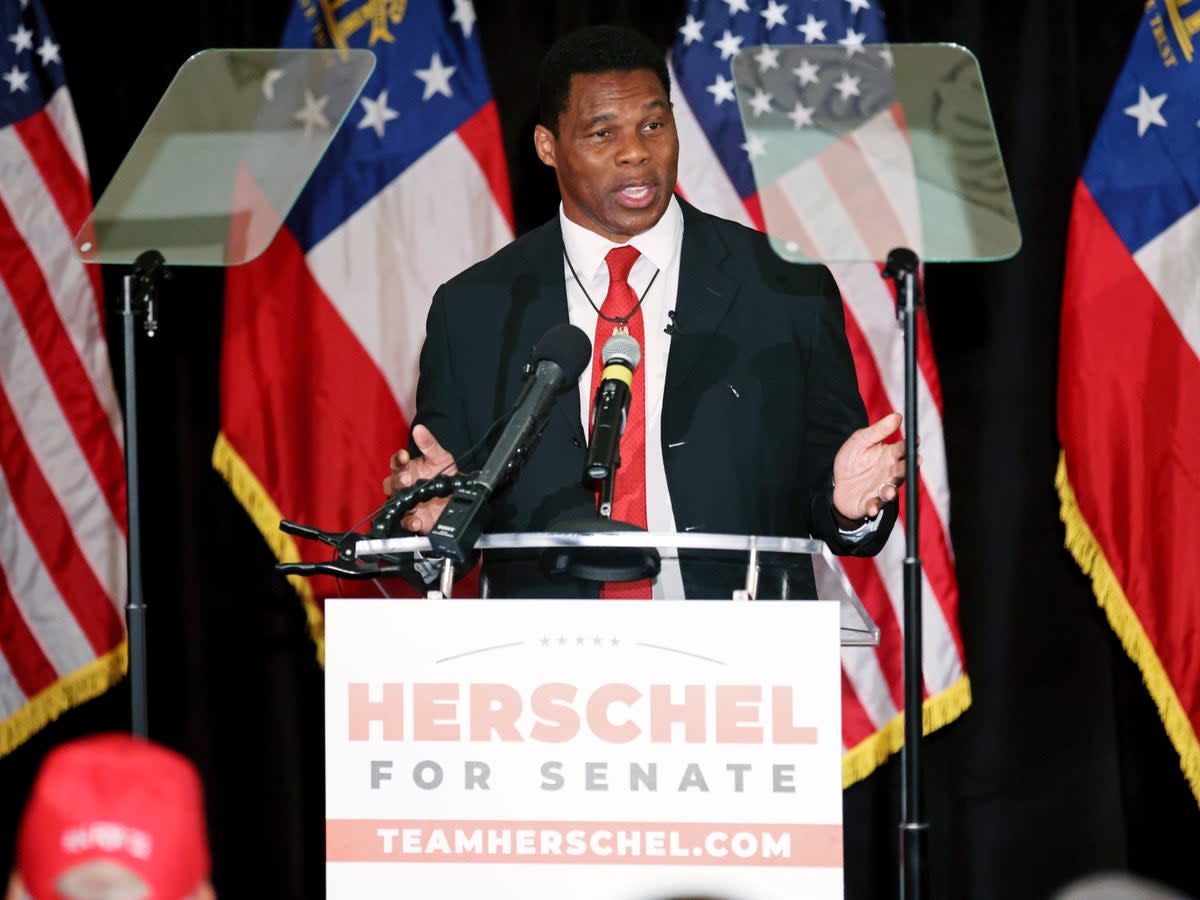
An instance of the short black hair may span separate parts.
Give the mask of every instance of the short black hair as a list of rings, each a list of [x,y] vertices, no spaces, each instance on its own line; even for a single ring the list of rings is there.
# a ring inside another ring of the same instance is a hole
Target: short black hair
[[[582,28],[564,35],[551,46],[542,62],[539,86],[539,122],[557,137],[559,118],[567,108],[571,78],[574,74],[594,74],[613,71],[649,70],[658,77],[669,99],[670,81],[666,63],[665,52],[638,30],[622,26],[601,25]]]

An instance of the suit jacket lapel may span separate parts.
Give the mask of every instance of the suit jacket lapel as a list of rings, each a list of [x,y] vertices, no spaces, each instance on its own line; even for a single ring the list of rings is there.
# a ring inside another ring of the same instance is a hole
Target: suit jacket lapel
[[[530,234],[523,248],[528,268],[518,273],[514,280],[511,293],[511,308],[505,320],[498,347],[516,347],[518,351],[510,376],[503,387],[505,399],[498,409],[505,411],[519,392],[523,368],[531,359],[530,352],[552,326],[570,321],[563,273],[561,228],[557,216]],[[564,417],[571,437],[582,445],[585,440],[580,419],[578,391],[568,389],[558,400],[550,422]]]
[[[691,407],[685,398],[696,382],[691,377],[696,366],[714,351],[718,342],[716,336],[740,285],[738,280],[725,272],[729,249],[705,216],[684,201],[679,200],[685,218],[677,296],[675,308],[678,331],[671,339],[663,401],[663,440],[677,439],[685,428],[683,411]]]

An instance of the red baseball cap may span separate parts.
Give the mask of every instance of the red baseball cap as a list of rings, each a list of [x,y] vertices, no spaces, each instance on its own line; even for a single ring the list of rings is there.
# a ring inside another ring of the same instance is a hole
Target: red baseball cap
[[[16,870],[32,900],[65,900],[73,894],[72,883],[99,876],[126,878],[135,890],[140,882],[144,889],[131,894],[144,900],[181,900],[196,891],[211,873],[201,782],[195,767],[182,755],[150,741],[125,734],[103,734],[72,741],[49,752],[37,776],[18,833]]]

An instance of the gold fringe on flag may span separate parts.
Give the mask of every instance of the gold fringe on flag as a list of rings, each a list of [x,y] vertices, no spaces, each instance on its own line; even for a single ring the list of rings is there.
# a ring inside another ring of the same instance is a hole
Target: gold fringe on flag
[[[843,757],[843,787],[846,788],[870,775],[892,755],[903,747],[905,713],[901,712],[888,723],[845,753]],[[971,704],[971,691],[969,677],[964,674],[951,686],[937,695],[926,698],[922,706],[922,732],[926,735],[956,720]]]
[[[279,530],[279,524],[283,517],[277,505],[254,473],[221,432],[214,443],[212,465],[228,484],[234,496],[245,509],[279,562],[296,562],[301,560],[294,538]],[[324,625],[323,612],[316,601],[311,584],[301,576],[291,575],[287,578],[303,602],[311,635],[317,649],[317,658],[322,667],[324,662]]]
[[[1156,706],[1169,738],[1179,755],[1181,768],[1196,798],[1200,803],[1200,742],[1154,647],[1097,542],[1079,507],[1068,476],[1065,454],[1060,452],[1055,482],[1060,500],[1060,517],[1066,528],[1065,546],[1072,554],[1084,574],[1090,576],[1097,601],[1128,655],[1140,669],[1143,680]]]
[[[0,723],[0,757],[5,756],[64,712],[93,698],[107,690],[123,677],[127,670],[127,641],[122,641],[117,647],[83,667],[63,677],[37,694],[11,716]]]

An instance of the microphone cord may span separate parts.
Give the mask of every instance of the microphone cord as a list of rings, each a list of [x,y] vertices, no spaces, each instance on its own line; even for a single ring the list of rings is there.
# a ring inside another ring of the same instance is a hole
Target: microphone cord
[[[359,530],[363,524],[370,522],[374,524],[382,515],[390,513],[383,526],[388,528],[395,515],[412,507],[419,500],[414,500],[414,492],[422,493],[421,500],[439,496],[439,491],[428,487],[434,482],[446,481],[443,477],[447,469],[477,452],[486,442],[494,432],[512,413],[497,418],[487,429],[481,439],[464,453],[457,456],[430,479],[424,479],[400,496],[393,496],[371,512],[361,518],[348,529],[339,533],[340,539],[335,541],[334,535],[324,535],[320,539],[327,543],[340,546]],[[469,479],[471,474],[459,474],[451,477],[445,484],[452,487],[454,482]],[[345,576],[334,575],[340,597],[345,596],[342,582]],[[399,564],[399,556],[390,555],[380,555],[379,559],[394,564]],[[382,596],[387,596],[387,592],[375,577],[372,581]],[[339,558],[340,552],[335,549],[334,560]]]
[[[446,471],[452,466],[456,466],[462,461],[470,458],[481,449],[497,430],[501,426],[511,417],[513,411],[509,411],[492,422],[478,441],[464,452],[458,455],[430,478],[422,480],[400,494],[394,495],[366,516],[359,520],[349,531],[355,531],[366,522],[372,522],[372,531],[376,530],[376,520],[383,516],[388,516],[381,527],[388,528],[397,514],[405,512],[418,502],[439,497],[440,484],[434,488],[429,486],[442,481]],[[422,496],[414,502],[410,502],[417,492],[427,491],[429,496]],[[450,476],[451,480],[463,476],[458,476]]]
[[[650,289],[655,282],[660,271],[657,267],[655,272],[639,298],[637,303],[625,316],[617,317],[608,316],[601,312],[587,292],[573,266],[564,246],[563,255],[568,267],[577,285],[590,305],[600,318],[625,328],[629,321],[638,311]]]

